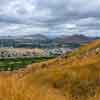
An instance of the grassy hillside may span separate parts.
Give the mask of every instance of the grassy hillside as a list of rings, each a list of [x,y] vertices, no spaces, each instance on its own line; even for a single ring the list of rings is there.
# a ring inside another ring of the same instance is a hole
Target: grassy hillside
[[[0,99],[3,100],[100,100],[100,40],[96,40],[98,41],[94,41],[84,46],[83,46],[71,53],[67,54],[64,55],[55,59],[27,66],[27,68],[23,69],[18,70],[20,71],[6,72],[1,72],[0,75]]]

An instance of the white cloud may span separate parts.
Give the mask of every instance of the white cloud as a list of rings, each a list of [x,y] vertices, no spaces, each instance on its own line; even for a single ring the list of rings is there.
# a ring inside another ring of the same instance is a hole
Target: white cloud
[[[85,33],[90,32],[93,34],[100,34],[100,14],[99,10],[100,6],[100,0],[90,0],[92,1],[86,0],[2,0],[2,1],[0,0],[0,27],[3,27],[1,28],[0,29],[0,34],[18,34],[16,35],[23,34],[33,34],[38,33],[42,34],[46,33],[53,34],[54,31],[54,34],[80,34],[78,33],[83,32]]]
[[[78,27],[74,24],[66,24],[66,28],[71,29],[76,28]]]

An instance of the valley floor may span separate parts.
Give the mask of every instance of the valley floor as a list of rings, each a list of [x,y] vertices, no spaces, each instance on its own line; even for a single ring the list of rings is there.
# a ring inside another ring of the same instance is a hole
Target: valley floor
[[[0,73],[0,100],[100,100],[100,41],[98,40],[99,41],[95,41],[87,45],[82,47],[75,51],[66,55],[52,59],[48,61],[40,62],[42,63],[37,63],[27,66],[28,67],[24,69],[20,69],[17,71],[9,71],[5,72],[5,71]]]

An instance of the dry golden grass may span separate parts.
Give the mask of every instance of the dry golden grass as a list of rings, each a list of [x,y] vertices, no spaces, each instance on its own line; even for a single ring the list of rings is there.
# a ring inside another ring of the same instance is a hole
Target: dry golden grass
[[[91,43],[80,48],[69,54],[62,57],[58,57],[58,58],[40,63],[37,63],[27,67],[27,68],[12,72],[1,72],[0,75],[0,100],[100,100],[100,52],[96,52],[96,48],[100,48],[100,40],[98,40]]]

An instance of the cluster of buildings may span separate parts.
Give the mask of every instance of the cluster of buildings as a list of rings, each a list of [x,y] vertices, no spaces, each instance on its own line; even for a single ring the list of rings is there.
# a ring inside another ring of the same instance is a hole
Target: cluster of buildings
[[[55,56],[53,55],[58,56],[64,54],[67,52],[71,52],[73,50],[69,48],[54,48],[52,49],[47,49],[45,50],[46,56]]]
[[[38,48],[33,49],[19,48],[0,48],[0,58],[18,58],[33,57],[42,56],[47,57],[52,56],[56,56],[64,54],[64,53],[72,51],[71,49],[65,48],[60,48],[46,49],[36,49]]]
[[[44,50],[36,49],[31,49],[17,48],[1,48],[0,51],[0,58],[19,58],[32,57],[41,55],[42,57],[43,51]]]

